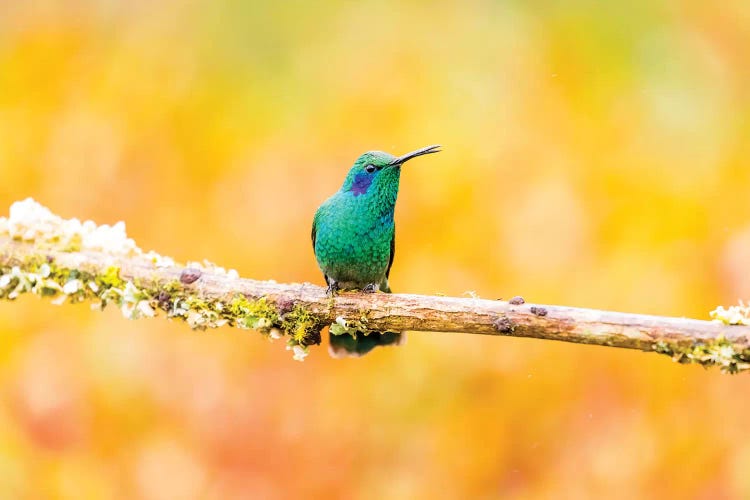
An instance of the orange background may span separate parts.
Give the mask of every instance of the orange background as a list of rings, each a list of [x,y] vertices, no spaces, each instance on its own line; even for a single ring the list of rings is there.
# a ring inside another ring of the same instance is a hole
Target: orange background
[[[519,294],[535,302],[702,318],[715,306],[750,297],[750,70],[750,2],[735,1],[535,2],[266,2],[190,0],[134,1],[0,2],[0,207],[31,195],[60,215],[111,223],[124,219],[137,244],[183,261],[207,258],[250,278],[323,283],[310,248],[310,223],[317,205],[338,188],[350,164],[363,150],[381,149],[398,154],[433,143],[443,144],[445,152],[409,163],[403,173],[397,219],[398,252],[390,278],[395,291],[504,298]],[[404,348],[379,350],[360,360],[332,361],[321,346],[302,364],[254,332],[226,329],[194,333],[181,323],[156,320],[125,321],[115,309],[96,314],[84,306],[57,306],[28,297],[0,305],[0,495],[4,498],[583,498],[750,498],[750,444],[748,426],[750,379],[677,364],[654,354],[532,340],[413,332]]]

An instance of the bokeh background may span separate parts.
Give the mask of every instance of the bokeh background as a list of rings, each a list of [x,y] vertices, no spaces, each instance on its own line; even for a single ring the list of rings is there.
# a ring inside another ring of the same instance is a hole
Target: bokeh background
[[[400,153],[437,142],[445,152],[407,164],[397,211],[398,253],[390,280],[395,291],[505,298],[518,294],[536,302],[705,318],[713,307],[750,297],[750,2],[667,1],[259,2],[237,0],[93,1],[0,1],[0,207],[31,195],[60,215],[109,223],[124,220],[139,246],[184,260],[210,259],[247,277],[323,284],[310,249],[309,230],[315,207],[338,188],[352,160],[370,148]],[[750,379],[677,364],[654,354],[524,339],[413,333],[402,349],[381,349],[360,360],[331,360],[322,345],[303,364],[255,333],[230,329],[193,333],[183,324],[161,320],[125,321],[115,309],[96,314],[84,306],[57,306],[28,297],[0,305],[0,497],[5,498],[239,499],[244,498],[750,498]]]

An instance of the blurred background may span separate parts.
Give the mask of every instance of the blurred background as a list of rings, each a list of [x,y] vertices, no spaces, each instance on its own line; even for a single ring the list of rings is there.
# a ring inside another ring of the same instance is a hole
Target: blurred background
[[[394,291],[507,298],[517,294],[536,302],[701,318],[716,306],[750,298],[750,65],[750,2],[626,1],[316,2],[49,0],[0,1],[0,208],[30,195],[60,215],[109,223],[124,220],[138,245],[185,261],[207,258],[250,278],[323,283],[310,246],[310,223],[316,207],[339,187],[350,164],[362,152],[375,148],[398,154],[433,143],[443,144],[445,152],[406,165],[396,214],[398,250],[390,281]],[[182,322],[124,320],[116,309],[94,314],[85,306],[56,306],[26,296],[15,303],[0,303],[0,497],[5,498],[239,499],[244,498],[750,498],[749,378],[674,363],[654,354],[524,339],[412,333],[403,349],[379,349],[361,360],[331,360],[322,345],[300,364],[278,343],[239,329],[192,333]]]

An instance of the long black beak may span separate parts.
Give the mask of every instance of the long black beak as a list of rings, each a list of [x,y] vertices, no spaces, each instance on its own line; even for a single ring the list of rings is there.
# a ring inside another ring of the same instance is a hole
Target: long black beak
[[[432,145],[414,151],[406,154],[394,159],[390,164],[390,166],[396,166],[400,165],[413,158],[423,155],[440,152],[440,145]]]

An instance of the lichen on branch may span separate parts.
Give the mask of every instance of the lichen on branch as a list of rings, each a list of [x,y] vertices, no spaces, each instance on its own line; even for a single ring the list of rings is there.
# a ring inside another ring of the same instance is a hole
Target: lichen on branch
[[[287,348],[293,351],[295,359],[302,360],[308,353],[308,345],[319,344],[321,323],[313,314],[295,306],[289,311],[282,311],[265,297],[251,299],[239,292],[216,295],[199,293],[192,285],[204,274],[219,275],[231,279],[238,279],[237,271],[222,268],[207,261],[187,263],[176,279],[165,279],[162,272],[180,267],[172,259],[153,252],[144,252],[126,235],[124,223],[120,222],[112,226],[98,225],[91,221],[81,222],[77,219],[63,219],[30,198],[13,204],[8,218],[0,218],[0,237],[5,240],[4,257],[0,266],[0,298],[12,300],[25,293],[51,298],[54,304],[90,302],[92,309],[101,310],[111,303],[119,308],[125,318],[132,319],[154,317],[160,309],[169,318],[183,319],[194,329],[217,328],[225,325],[257,330],[274,340],[288,334]],[[141,267],[153,267],[153,279],[137,279],[121,275],[121,262],[124,258],[138,262]]]
[[[723,306],[718,306],[717,308],[710,312],[710,317],[715,321],[728,325],[750,325],[750,306],[741,301],[738,305],[733,305],[726,308]]]
[[[97,310],[113,304],[129,319],[160,315],[185,321],[191,328],[202,329],[226,326],[257,330],[270,339],[283,339],[296,360],[304,359],[311,345],[321,344],[321,330],[329,325],[333,334],[344,335],[366,331],[399,331],[450,332],[535,338],[641,350],[669,355],[676,362],[716,366],[728,373],[750,370],[750,309],[743,304],[725,309],[721,306],[711,313],[712,321],[633,314],[560,306],[531,304],[516,296],[509,301],[482,299],[473,294],[468,298],[398,294],[340,293],[336,298],[328,298],[323,287],[308,284],[285,284],[240,278],[237,272],[205,261],[180,265],[170,258],[141,250],[126,234],[123,222],[110,226],[62,218],[30,199],[12,205],[9,218],[0,218],[0,297],[11,300],[26,292],[50,298],[57,304],[88,301]]]

